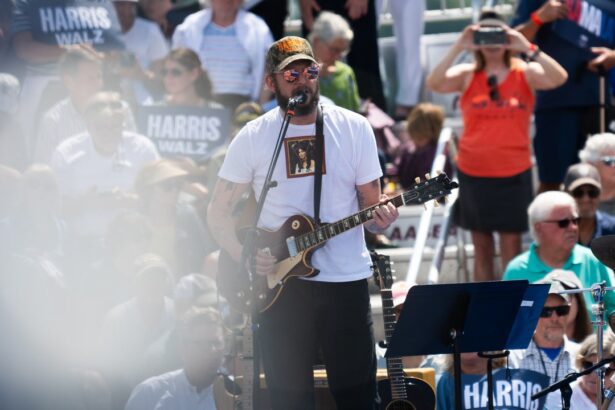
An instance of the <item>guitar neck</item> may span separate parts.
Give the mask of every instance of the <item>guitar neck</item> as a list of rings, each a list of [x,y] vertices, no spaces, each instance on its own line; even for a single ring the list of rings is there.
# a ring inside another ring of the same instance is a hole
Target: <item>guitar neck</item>
[[[242,342],[243,346],[243,353],[242,357],[243,367],[243,380],[242,384],[241,407],[242,410],[253,410],[254,376],[253,342],[253,335],[251,327],[251,320],[249,319],[243,332],[243,338]]]
[[[407,398],[407,395],[405,383],[405,377],[402,358],[396,357],[394,358],[386,358],[388,376],[391,388],[391,394],[393,399],[402,399]],[[393,304],[392,290],[388,289],[382,289],[381,293],[383,308],[383,315],[385,331],[385,338],[388,346],[392,337],[395,326],[396,320]]]
[[[295,240],[297,250],[302,251],[319,245],[334,237],[373,219],[374,215],[374,211],[379,205],[379,203],[340,220],[332,223],[321,226],[312,231],[296,237]],[[396,196],[389,201],[396,207],[400,207],[409,203],[419,195],[414,192],[410,191]]]

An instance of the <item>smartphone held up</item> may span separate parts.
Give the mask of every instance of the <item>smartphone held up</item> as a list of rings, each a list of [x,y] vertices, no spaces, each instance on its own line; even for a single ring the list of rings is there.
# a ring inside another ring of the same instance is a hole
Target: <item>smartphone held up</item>
[[[474,45],[478,46],[482,46],[503,45],[508,43],[508,39],[506,31],[500,27],[479,27],[473,34],[473,41]]]

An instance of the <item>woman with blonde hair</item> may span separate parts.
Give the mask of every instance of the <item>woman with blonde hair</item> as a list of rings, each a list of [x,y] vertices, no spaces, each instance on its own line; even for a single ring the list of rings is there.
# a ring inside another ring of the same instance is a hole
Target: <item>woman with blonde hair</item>
[[[582,376],[576,381],[571,384],[572,390],[572,395],[570,405],[570,409],[580,409],[593,410],[597,409],[596,402],[599,382],[595,371]],[[575,363],[577,370],[582,371],[589,368],[598,362],[598,346],[596,334],[591,334],[582,342],[577,353]],[[615,336],[610,330],[605,336],[603,340],[603,346],[604,358],[612,357],[611,350]],[[604,388],[608,389],[612,387],[613,383],[610,378],[613,375],[614,367],[609,366],[604,368]]]
[[[474,280],[481,281],[496,279],[494,262],[495,250],[494,232],[499,234],[500,252],[503,267],[521,251],[521,234],[528,229],[526,210],[533,197],[531,173],[532,168],[529,129],[535,100],[534,91],[555,88],[563,84],[567,77],[566,71],[555,61],[531,43],[517,31],[506,26],[501,16],[493,10],[485,10],[481,14],[478,24],[469,25],[428,77],[427,85],[431,90],[441,93],[461,93],[460,104],[465,129],[460,138],[457,162],[460,187],[455,218],[458,226],[471,231],[475,259]],[[474,51],[474,63],[452,65],[463,50]],[[528,56],[528,63],[515,56],[521,52]]]

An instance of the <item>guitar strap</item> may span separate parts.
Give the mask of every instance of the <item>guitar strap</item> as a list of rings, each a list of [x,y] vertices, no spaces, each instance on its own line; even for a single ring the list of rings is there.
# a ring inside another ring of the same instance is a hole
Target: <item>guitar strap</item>
[[[317,107],[315,146],[315,163],[314,186],[314,217],[315,221],[318,226],[321,224],[319,213],[320,207],[322,175],[323,148],[324,144],[323,123],[323,116],[322,107],[319,103]]]

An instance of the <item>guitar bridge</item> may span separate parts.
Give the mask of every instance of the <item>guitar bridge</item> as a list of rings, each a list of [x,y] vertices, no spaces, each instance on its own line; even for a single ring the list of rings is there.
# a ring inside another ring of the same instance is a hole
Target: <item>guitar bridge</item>
[[[298,252],[294,236],[293,236],[286,238],[287,249],[288,247],[289,256],[292,257],[297,256]]]

